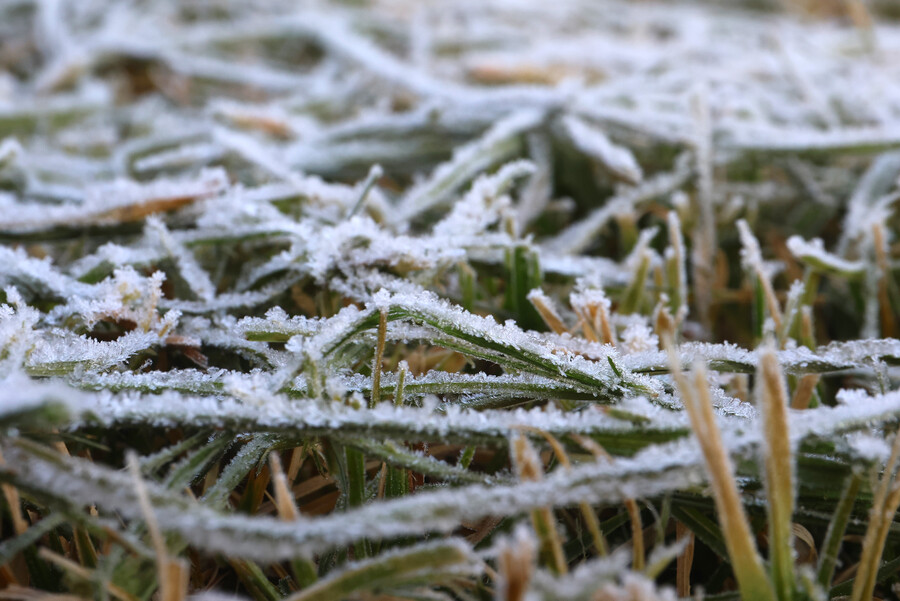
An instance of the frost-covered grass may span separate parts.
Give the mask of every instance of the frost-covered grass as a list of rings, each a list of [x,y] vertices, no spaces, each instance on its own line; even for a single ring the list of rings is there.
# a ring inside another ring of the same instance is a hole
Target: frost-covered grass
[[[416,600],[670,600],[679,598],[808,600],[892,598],[900,584],[900,391],[898,185],[900,174],[900,30],[894,1],[708,3],[514,0],[315,2],[11,0],[0,8],[0,599],[95,599]]]

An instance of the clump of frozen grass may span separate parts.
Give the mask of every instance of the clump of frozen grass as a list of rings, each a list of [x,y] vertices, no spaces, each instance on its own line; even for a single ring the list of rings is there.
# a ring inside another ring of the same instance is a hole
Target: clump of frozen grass
[[[796,2],[785,12],[750,12],[741,0],[715,10],[701,4],[465,2],[452,8],[380,2],[358,5],[145,2],[139,8],[96,0],[77,3],[25,0],[0,7],[0,482],[0,578],[6,598],[37,599],[51,592],[126,600],[232,596],[257,599],[668,599],[694,597],[796,600],[886,596],[897,585],[900,436],[897,246],[900,115],[899,32],[879,2],[842,9]]]

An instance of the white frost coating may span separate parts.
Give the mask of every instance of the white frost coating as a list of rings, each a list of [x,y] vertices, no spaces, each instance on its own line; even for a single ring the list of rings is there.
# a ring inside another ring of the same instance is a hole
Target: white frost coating
[[[71,295],[81,296],[90,294],[91,287],[61,273],[54,268],[49,258],[41,259],[29,256],[23,248],[11,248],[7,246],[0,246],[0,283],[7,285],[18,283],[27,283],[28,287],[35,286],[54,296],[65,298]]]
[[[741,252],[742,262],[746,270],[756,273],[761,277],[771,277],[771,273],[763,259],[761,250],[757,239],[750,228],[746,220],[740,218],[737,222],[742,248]]]
[[[631,151],[610,141],[604,132],[598,128],[577,117],[569,115],[562,118],[561,123],[564,130],[574,145],[587,155],[597,160],[612,173],[632,184],[638,184],[643,178],[643,174],[640,166]]]
[[[510,198],[502,193],[513,181],[534,172],[534,165],[526,161],[516,161],[505,165],[495,174],[490,176],[480,176],[461,200],[455,203],[450,213],[434,227],[433,233],[438,236],[452,237],[460,235],[469,236],[478,234],[499,221],[502,213],[510,208],[511,204]]]
[[[254,307],[261,304],[282,292],[300,278],[293,276],[288,276],[271,283],[258,290],[247,292],[228,292],[217,295],[210,302],[197,301],[161,299],[160,304],[161,308],[192,314],[204,314],[241,308]]]
[[[889,458],[891,451],[891,446],[889,442],[882,437],[864,432],[856,432],[846,436],[846,440],[852,451],[861,458],[872,463],[885,463]]]
[[[563,381],[527,374],[508,374],[497,376],[488,375],[483,373],[467,374],[432,371],[418,376],[405,376],[405,390],[407,395],[419,395],[429,393],[448,395],[460,395],[485,394],[493,398],[501,398],[525,394],[532,398],[546,397],[551,398],[558,396],[561,391],[576,392],[588,399],[594,397],[590,392],[570,381]],[[371,391],[371,379],[357,374],[346,376],[343,383],[347,390]],[[383,373],[381,382],[382,390],[392,390],[397,384],[397,373]],[[301,386],[295,384],[295,389],[302,390]]]
[[[478,140],[454,151],[452,159],[436,168],[428,180],[414,186],[402,199],[393,219],[394,223],[402,223],[441,202],[458,187],[499,160],[506,158],[511,154],[508,147],[517,145],[516,138],[527,131],[536,127],[544,117],[542,111],[526,109],[514,113],[491,128]]]
[[[191,594],[186,598],[190,601],[248,601],[249,598],[214,590],[206,590]]]
[[[70,416],[77,416],[87,407],[91,406],[91,395],[72,388],[57,380],[34,380],[21,371],[17,370],[12,370],[0,376],[0,419],[4,416],[10,416],[35,410],[51,405],[61,408]]]
[[[263,342],[248,340],[243,336],[236,332],[235,319],[229,316],[219,316],[214,314],[212,318],[198,317],[190,317],[182,320],[178,338],[196,341],[196,346],[203,345],[231,350],[243,356],[255,365],[261,365],[269,367],[280,367],[284,362],[283,354],[271,348]]]
[[[114,269],[127,266],[143,266],[155,262],[164,256],[160,249],[141,245],[129,246],[123,246],[109,242],[99,247],[94,253],[83,256],[69,265],[67,271],[75,277],[83,277],[96,269],[110,268]]]
[[[469,337],[481,338],[490,343],[502,353],[544,371],[545,376],[571,378],[583,384],[598,386],[598,391],[605,389],[618,389],[625,384],[654,388],[653,381],[643,377],[625,373],[621,379],[608,364],[589,361],[581,356],[565,353],[561,354],[550,344],[537,335],[521,330],[512,322],[498,324],[491,316],[483,317],[472,314],[454,306],[424,290],[418,294],[402,293],[391,296],[391,306],[401,308],[413,314],[415,321],[421,320],[421,324],[454,337],[465,339]]]
[[[623,285],[629,281],[631,273],[619,263],[605,257],[558,255],[541,248],[541,267],[544,272],[575,278],[581,277],[586,275],[599,278],[608,283]]]
[[[858,258],[865,258],[866,248],[871,241],[872,227],[876,224],[886,224],[892,212],[891,205],[900,198],[896,191],[900,169],[900,152],[894,151],[884,153],[874,159],[869,167],[857,184],[847,204],[847,211],[843,221],[841,235],[838,241],[837,254],[844,256],[854,256]]]
[[[5,138],[0,143],[0,167],[3,167],[16,160],[16,158],[22,155],[24,151],[20,143],[14,138]]]
[[[621,344],[623,351],[627,354],[644,352],[658,349],[659,345],[659,340],[657,335],[653,333],[652,329],[645,324],[639,323],[634,323],[625,328],[621,336],[622,340]]]
[[[61,330],[51,330],[36,342],[24,365],[28,371],[38,374],[73,371],[77,366],[84,366],[89,369],[108,369],[119,365],[137,353],[161,342],[159,334],[152,331],[145,332],[136,330],[124,334],[114,341],[102,342],[71,334]]]
[[[897,146],[900,141],[900,126],[892,124],[888,127],[848,127],[823,131],[816,129],[788,129],[762,128],[754,129],[746,128],[736,129],[726,147],[747,150],[762,150],[787,152],[806,151],[821,149],[852,149],[856,147],[880,147],[889,148]]]
[[[154,216],[147,219],[145,228],[148,236],[152,233],[158,238],[160,244],[172,257],[176,262],[183,279],[190,289],[200,300],[208,302],[212,300],[216,292],[215,287],[209,276],[200,266],[193,254],[171,235],[165,225],[159,218]]]
[[[795,257],[819,270],[846,276],[854,276],[863,275],[867,264],[863,261],[851,261],[828,252],[824,248],[824,243],[818,238],[808,241],[803,240],[800,236],[793,235],[786,242],[788,248]]]
[[[44,206],[32,203],[17,203],[4,206],[0,220],[0,231],[20,233],[41,231],[58,227],[72,227],[94,225],[110,225],[125,221],[135,221],[148,214],[174,209],[195,200],[214,196],[225,190],[228,185],[227,176],[222,168],[204,171],[196,180],[180,181],[160,179],[148,184],[140,184],[122,179],[108,184],[97,184],[86,189],[83,203]]]
[[[69,293],[68,301],[54,308],[48,315],[48,320],[52,323],[60,323],[73,316],[77,316],[79,320],[90,328],[102,319],[132,322],[140,330],[162,332],[169,329],[177,322],[179,315],[175,311],[162,318],[157,310],[162,294],[161,286],[166,277],[162,272],[156,271],[149,277],[140,276],[131,266],[114,270],[113,275],[93,286],[78,287]]]
[[[291,523],[280,522],[272,519],[222,515],[207,508],[175,499],[154,484],[148,486],[161,527],[180,532],[197,548],[273,561],[368,537],[383,538],[432,531],[450,531],[462,520],[474,520],[492,513],[499,505],[514,513],[544,506],[621,501],[626,498],[657,495],[667,490],[697,485],[703,481],[702,456],[693,439],[652,446],[631,458],[577,465],[570,470],[556,470],[540,481],[487,487],[480,485],[422,493],[392,501],[374,503],[353,511]],[[140,517],[126,474],[80,460],[60,457],[58,466],[29,455],[17,447],[3,449],[8,467],[29,475],[29,485],[44,488],[64,487],[70,499],[80,504],[96,503],[104,509],[121,511],[126,517]],[[790,413],[790,436],[795,443],[805,437],[863,428],[873,419],[884,419],[900,411],[900,392],[878,397],[864,397],[867,402]],[[123,412],[122,398],[97,408],[96,414],[108,424],[139,417],[143,422],[170,423],[175,399],[165,394],[158,397],[131,398],[129,412]],[[196,425],[203,424],[202,414],[215,421],[238,410],[275,422],[285,419],[288,402],[275,407],[252,408],[238,404],[226,412],[220,402],[192,398],[182,418]],[[761,443],[759,433],[741,424],[723,421],[723,441],[730,452],[751,457],[755,446]],[[367,412],[331,405],[328,410],[332,417],[304,406],[303,419],[324,420],[336,428],[334,410],[371,419],[388,414],[394,419],[409,411],[384,404]],[[488,420],[478,413],[468,418],[483,427]],[[416,422],[427,427],[443,423],[443,419]],[[560,414],[570,429],[573,415]],[[542,423],[538,427],[553,432],[552,424]]]
[[[679,598],[674,589],[667,587],[661,589],[650,579],[640,573],[632,572],[626,572],[622,577],[622,584],[608,583],[599,588],[595,593],[610,601],[630,601],[636,599],[644,601],[675,601]]]
[[[286,270],[309,276],[322,282],[336,270],[350,274],[357,268],[383,265],[408,269],[430,269],[456,262],[465,256],[463,244],[467,241],[445,237],[415,237],[393,234],[378,225],[368,216],[357,215],[334,226],[323,226],[308,219],[297,224],[291,247],[243,277],[239,283],[239,287],[247,287],[265,276]],[[468,240],[475,241],[477,236],[471,235]]]
[[[223,127],[216,127],[212,129],[213,139],[219,144],[251,163],[261,168],[277,178],[296,185],[301,181],[287,163],[250,135],[229,130]]]
[[[139,421],[159,426],[189,424],[201,426],[271,429],[310,430],[344,428],[413,432],[425,437],[442,438],[468,435],[507,436],[521,426],[535,427],[551,432],[630,432],[636,425],[607,416],[601,412],[566,413],[555,410],[527,410],[474,412],[448,407],[444,415],[436,416],[427,409],[394,406],[386,403],[369,410],[357,410],[342,404],[311,401],[295,401],[267,391],[252,407],[238,401],[211,397],[188,397],[164,391],[160,395],[106,394],[80,397],[81,410],[93,414],[108,426]],[[900,413],[900,391],[874,397],[860,390],[839,392],[842,405],[790,412],[791,439],[796,442],[810,436],[819,436],[867,429],[871,423],[892,419]],[[651,421],[640,427],[668,431],[684,431],[688,428],[686,415],[665,410],[652,405],[639,403],[627,406]],[[746,417],[722,417],[720,423],[736,449],[759,439],[759,433],[746,428]],[[241,377],[230,385],[243,388],[250,385],[257,391],[266,390],[266,379],[253,384]],[[3,387],[0,399],[18,392]],[[650,448],[647,453],[658,451]]]
[[[252,333],[270,333],[288,336],[298,335],[303,336],[311,336],[317,332],[323,320],[316,318],[309,318],[302,316],[289,316],[281,307],[274,307],[267,311],[264,318],[247,317],[240,320],[231,327],[232,331],[236,334],[246,336]]]
[[[134,162],[134,170],[140,173],[145,173],[167,169],[187,167],[194,165],[206,165],[223,157],[224,151],[219,145],[207,143],[184,144],[172,150],[159,152],[139,159]]]
[[[782,350],[777,352],[779,362],[788,373],[826,373],[854,369],[871,369],[880,361],[900,358],[900,341],[893,339],[872,339],[861,341],[835,342],[813,350],[799,346]],[[755,371],[758,360],[756,352],[747,350],[730,343],[717,344],[691,342],[681,344],[679,348],[682,364],[688,365],[698,358],[711,363],[711,367],[725,372],[732,371],[749,373]],[[628,370],[640,372],[668,371],[665,353],[658,351],[646,351],[639,353],[623,355],[616,362]]]
[[[226,391],[240,392],[240,400],[255,395],[252,407],[234,399],[210,397],[188,397],[165,391],[157,395],[142,395],[131,393],[98,396],[84,408],[96,413],[103,422],[111,426],[141,420],[160,425],[186,424],[246,427],[257,429],[281,429],[313,431],[342,428],[348,432],[369,429],[391,432],[415,433],[422,437],[456,438],[468,435],[495,437],[507,437],[519,427],[534,427],[557,433],[571,432],[588,434],[594,432],[627,433],[636,429],[633,423],[619,420],[597,411],[566,413],[550,408],[544,409],[499,411],[489,410],[477,412],[446,405],[442,414],[438,415],[427,409],[412,407],[396,407],[386,402],[372,409],[358,410],[341,403],[289,399],[270,390],[271,378],[261,371],[246,375],[221,372]],[[686,431],[689,423],[683,414],[665,410],[648,403],[635,402],[628,406],[632,411],[648,420],[642,427],[663,431]]]
[[[608,557],[593,558],[578,565],[564,578],[557,577],[544,570],[539,570],[535,573],[531,587],[531,592],[543,599],[573,600],[591,598],[602,582],[615,582],[620,576],[628,571],[628,567],[632,559],[632,554],[626,549],[616,549]]]
[[[39,311],[26,305],[17,290],[13,287],[8,287],[4,289],[8,304],[0,305],[0,348],[2,352],[0,359],[0,373],[5,374],[19,367],[39,336],[35,329],[40,317]]]
[[[658,254],[649,247],[651,243],[659,231],[659,227],[653,226],[653,227],[642,229],[634,246],[629,254],[623,262],[625,269],[633,274],[638,270],[642,262],[647,260],[651,269],[655,265],[659,262]]]
[[[291,522],[224,514],[177,497],[156,484],[146,483],[160,527],[166,530],[180,532],[192,546],[212,552],[226,552],[232,557],[246,557],[269,562],[316,552],[363,538],[386,538],[432,531],[449,532],[463,520],[478,519],[503,506],[514,512],[555,504],[566,505],[578,502],[618,502],[627,497],[650,496],[675,487],[696,485],[702,481],[699,454],[693,446],[666,444],[668,453],[658,453],[610,463],[597,463],[578,466],[567,472],[556,471],[543,481],[487,487],[480,485],[426,492],[392,501],[375,503],[353,511]],[[0,467],[3,472],[12,469],[29,475],[29,485],[38,487],[65,486],[67,498],[80,504],[97,504],[101,509],[118,511],[128,518],[141,518],[129,475],[76,459],[63,459],[55,465],[14,447],[3,448],[6,465]]]
[[[216,394],[222,391],[224,378],[229,372],[220,369],[212,368],[206,371],[192,370],[173,370],[166,372],[152,372],[135,374],[127,371],[103,373],[86,373],[78,385],[85,388],[115,392],[129,390],[137,390],[149,393],[159,393],[167,390],[178,391],[196,395],[207,394]]]
[[[582,279],[577,282],[574,291],[570,294],[569,301],[573,308],[582,309],[593,306],[602,308],[609,312],[611,305],[611,301],[605,293],[599,281],[591,281],[587,279]]]

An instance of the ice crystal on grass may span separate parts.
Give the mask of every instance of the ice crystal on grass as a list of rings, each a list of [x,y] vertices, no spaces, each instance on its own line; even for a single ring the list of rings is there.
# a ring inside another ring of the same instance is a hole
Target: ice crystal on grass
[[[900,126],[900,33],[888,2],[852,3],[647,3],[512,0],[417,6],[403,0],[350,3],[200,3],[21,0],[0,6],[0,486],[3,498],[0,588],[28,600],[51,593],[176,601],[210,588],[260,601],[361,598],[434,599],[667,599],[776,590],[778,600],[887,597],[896,584],[900,377],[897,217]],[[820,557],[813,579],[794,551],[804,545]]]

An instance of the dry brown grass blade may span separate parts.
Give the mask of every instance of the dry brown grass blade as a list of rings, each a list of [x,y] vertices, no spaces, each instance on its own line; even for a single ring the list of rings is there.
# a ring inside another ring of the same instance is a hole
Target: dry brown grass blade
[[[745,598],[760,599],[774,598],[774,593],[763,566],[738,489],[733,466],[725,448],[715,417],[709,392],[705,365],[700,362],[694,364],[692,381],[682,372],[681,365],[670,336],[666,334],[666,340],[671,372],[690,419],[692,428],[702,451],[727,549],[740,589]]]
[[[677,325],[676,321],[668,307],[668,298],[664,293],[661,297],[654,310],[654,327],[659,339],[659,350],[665,350],[663,340],[663,335],[666,334],[672,335],[676,331]]]
[[[183,560],[169,556],[164,537],[159,527],[141,474],[137,456],[133,453],[129,453],[127,459],[128,468],[132,475],[136,494],[156,556],[159,592],[160,601],[182,601],[187,598],[189,575],[189,566]]]
[[[601,299],[596,302],[590,301],[585,304],[572,303],[572,308],[580,318],[583,335],[590,341],[616,345],[616,339],[611,320],[609,309],[609,301],[601,294]]]
[[[0,567],[0,591],[4,590],[7,587],[18,585],[21,584],[9,565],[4,565]]]
[[[757,391],[758,406],[761,411],[765,442],[763,449],[769,523],[769,553],[773,582],[780,599],[789,599],[794,588],[794,564],[792,557],[794,546],[792,524],[794,505],[794,479],[793,456],[788,427],[788,401],[784,377],[774,347],[770,345],[762,351],[759,361]]]
[[[636,571],[643,571],[645,566],[645,556],[643,527],[639,508],[635,500],[629,498],[625,503],[631,525],[632,535],[631,541],[632,549],[632,569]]]
[[[110,222],[127,223],[141,220],[149,216],[157,213],[173,211],[204,198],[210,197],[213,193],[187,196],[178,196],[166,198],[153,199],[142,203],[124,206],[97,215],[97,219],[102,222]]]
[[[531,512],[532,523],[540,543],[540,554],[554,572],[558,574],[564,574],[568,572],[568,567],[553,512],[550,507],[542,507]],[[538,454],[527,438],[522,435],[516,435],[512,441],[511,449],[515,468],[520,480],[524,481],[535,482],[542,480],[544,470],[542,462]]]
[[[597,552],[602,556],[608,555],[609,550],[608,544],[605,537],[602,532],[596,513],[592,507],[586,502],[580,502],[579,508],[585,521],[585,524],[591,534]],[[528,431],[532,431],[544,437],[551,446],[561,465],[566,469],[571,469],[571,462],[561,443],[552,435],[548,432],[537,428],[527,427],[521,427],[517,429]],[[642,548],[636,548],[635,555],[639,553],[643,558],[643,552]]]
[[[792,530],[794,537],[794,543],[796,555],[796,561],[798,564],[811,565],[816,565],[818,558],[818,553],[814,537],[811,532],[800,523],[794,522],[792,525]]]
[[[791,409],[800,410],[807,409],[809,405],[816,387],[820,379],[820,375],[816,374],[805,374],[799,380],[795,389],[794,394],[791,400]]]
[[[708,330],[710,325],[710,313],[713,302],[715,255],[717,249],[714,198],[713,146],[712,118],[707,89],[703,87],[696,90],[691,97],[691,111],[694,123],[693,141],[698,179],[697,191],[693,199],[694,213],[697,217],[691,236],[694,242],[692,250],[692,260],[694,291],[694,300],[698,316],[703,326]]]
[[[269,452],[269,463],[272,476],[271,481],[274,491],[275,503],[279,517],[284,521],[296,521],[299,517],[299,513],[289,487],[287,478],[283,470],[280,458],[277,452]]]
[[[851,596],[851,601],[863,601],[871,598],[876,584],[876,580],[886,540],[895,515],[900,507],[900,482],[895,478],[900,456],[900,433],[895,433],[891,454],[882,474],[881,480],[876,490],[869,514],[869,522],[862,545],[862,552]]]
[[[536,549],[530,536],[521,533],[503,544],[497,559],[498,566],[496,600],[501,601],[524,601],[528,592],[534,570],[536,558]]]
[[[305,451],[303,447],[295,447],[292,451],[290,460],[286,476],[289,485],[293,485],[302,466],[306,456]]]
[[[8,506],[10,510],[10,514],[14,532],[17,536],[22,535],[28,529],[28,525],[21,511],[21,503],[18,491],[16,488],[4,482],[0,487],[6,500]],[[2,454],[0,452],[0,465],[5,464]]]
[[[676,559],[676,589],[678,596],[683,598],[690,597],[691,592],[691,582],[690,578],[694,555],[695,545],[695,536],[693,532],[680,522],[676,522],[676,539],[680,540],[688,536],[688,541],[683,551]]]
[[[182,601],[187,598],[190,576],[190,566],[188,562],[180,558],[167,557],[161,569],[160,580],[160,601]]]
[[[463,526],[474,532],[465,536],[466,541],[474,546],[481,542],[486,537],[503,521],[503,517],[488,516],[473,524],[468,524],[464,523]]]
[[[559,315],[550,298],[545,295],[538,289],[530,292],[527,297],[531,304],[537,311],[547,326],[556,334],[562,334],[567,332],[568,330]]]

